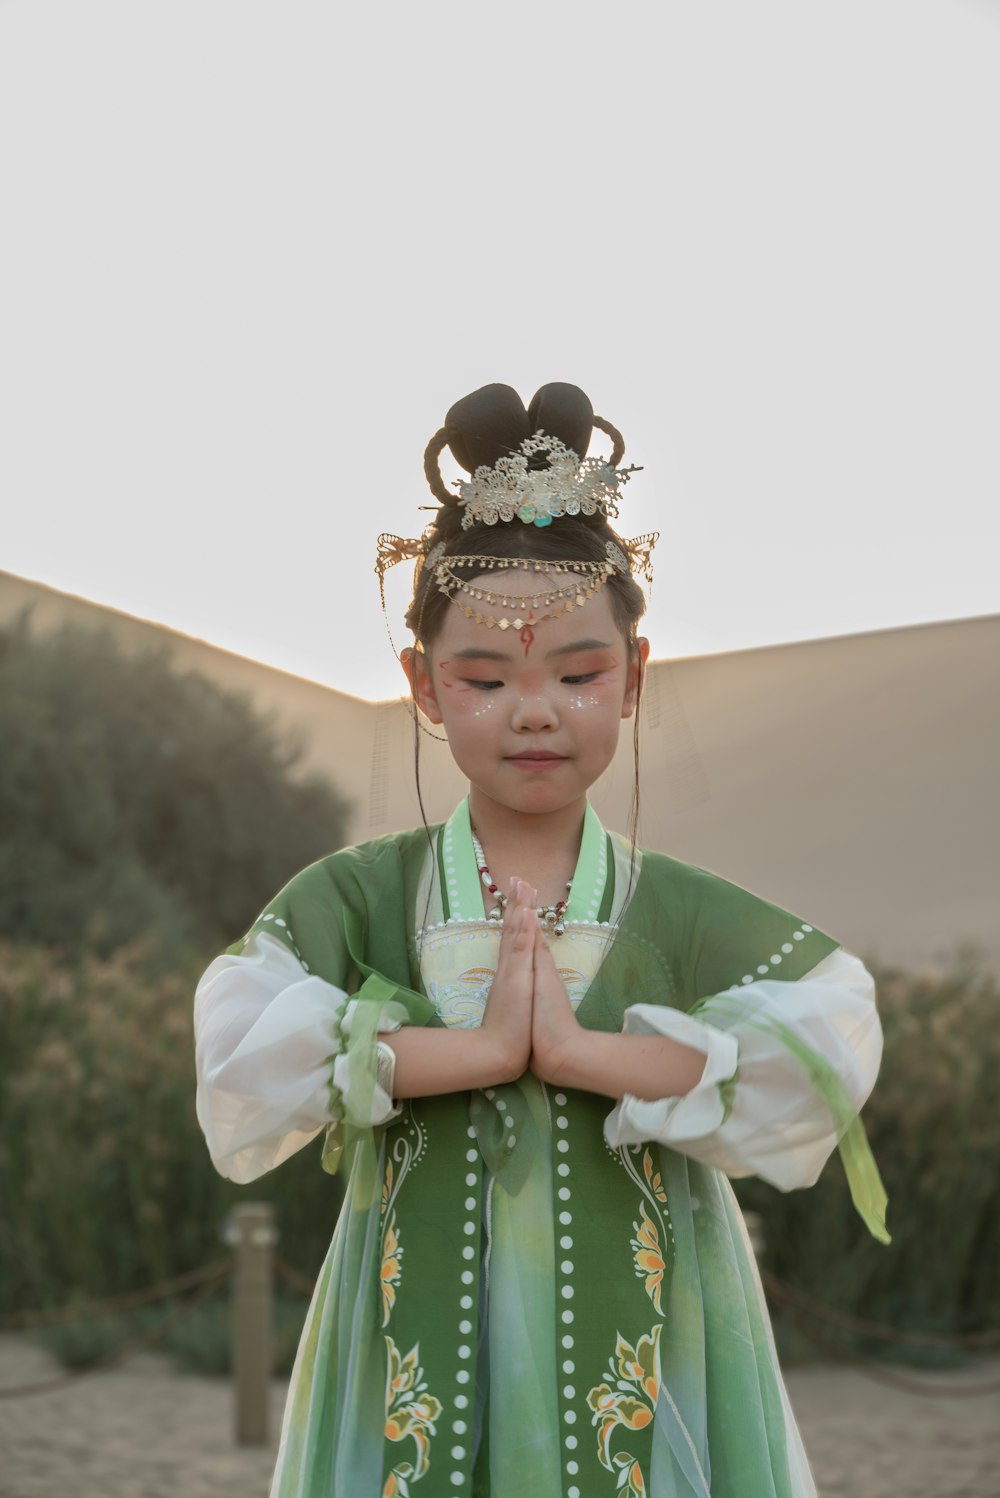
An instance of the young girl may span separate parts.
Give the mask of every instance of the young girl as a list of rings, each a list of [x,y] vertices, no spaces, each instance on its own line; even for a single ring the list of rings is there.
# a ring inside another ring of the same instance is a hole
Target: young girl
[[[344,1209],[316,1288],[294,1370],[272,1493],[283,1498],[615,1498],[803,1498],[815,1490],[782,1381],[752,1251],[727,1177],[755,1173],[784,1190],[813,1184],[838,1141],[861,1216],[883,1242],[885,1199],[856,1114],[874,1083],[882,1048],[871,980],[861,964],[811,925],[717,877],[605,832],[587,798],[638,703],[649,644],[636,633],[652,538],[628,544],[610,528],[624,478],[621,438],[575,386],[546,385],[526,410],[513,390],[493,384],[456,403],[427,452],[426,471],[441,507],[419,543],[384,537],[380,568],[406,554],[418,558],[405,669],[418,710],[442,730],[471,790],[447,822],[339,851],[302,872],[266,908],[244,940],[210,965],[196,993],[198,1112],[216,1168],[241,1183],[258,1178],[326,1129],[325,1165],[350,1167]],[[444,445],[473,477],[451,493],[436,469]],[[611,463],[585,458],[595,424],[613,438]]]

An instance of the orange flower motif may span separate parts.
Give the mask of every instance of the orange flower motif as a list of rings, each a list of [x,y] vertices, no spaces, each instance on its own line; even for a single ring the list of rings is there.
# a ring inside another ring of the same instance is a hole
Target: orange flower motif
[[[663,1276],[666,1266],[662,1254],[658,1231],[645,1206],[641,1204],[641,1222],[632,1223],[636,1235],[631,1241],[634,1257],[635,1271],[638,1277],[644,1278],[644,1287],[658,1313],[662,1315],[661,1298]]]
[[[666,1203],[667,1195],[663,1187],[660,1173],[654,1170],[653,1160],[650,1152],[647,1148],[643,1156],[643,1170],[648,1185],[655,1196],[661,1203]]]
[[[383,1498],[408,1498],[411,1483],[423,1477],[430,1465],[430,1437],[436,1433],[435,1423],[442,1410],[440,1401],[428,1392],[423,1370],[419,1365],[419,1344],[415,1345],[405,1357],[401,1357],[393,1339],[388,1334],[385,1338],[388,1356],[387,1365],[385,1438],[396,1443],[412,1438],[416,1449],[415,1460],[399,1462],[389,1474],[383,1489]]]
[[[383,1315],[382,1326],[387,1326],[395,1304],[397,1288],[401,1279],[401,1261],[403,1250],[400,1246],[396,1225],[395,1211],[388,1218],[383,1234],[380,1276]]]
[[[607,1470],[618,1474],[617,1492],[631,1498],[645,1498],[645,1482],[638,1462],[631,1453],[621,1452],[613,1456],[610,1449],[612,1437],[618,1429],[638,1431],[645,1429],[652,1422],[659,1393],[659,1342],[661,1327],[656,1324],[649,1334],[640,1338],[634,1348],[619,1332],[614,1356],[610,1359],[606,1375],[608,1381],[590,1389],[588,1403],[593,1412],[593,1424],[598,1427],[598,1457]]]

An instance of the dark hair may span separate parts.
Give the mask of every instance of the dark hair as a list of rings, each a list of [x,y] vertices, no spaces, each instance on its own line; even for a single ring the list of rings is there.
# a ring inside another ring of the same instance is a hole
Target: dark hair
[[[615,427],[595,414],[588,396],[577,386],[558,382],[543,385],[526,408],[514,389],[501,383],[484,386],[454,404],[425,451],[424,466],[429,486],[441,505],[423,538],[424,555],[439,543],[444,545],[442,556],[472,555],[501,558],[529,557],[544,560],[606,561],[608,541],[625,548],[603,514],[560,516],[547,528],[514,521],[463,529],[458,496],[443,483],[437,461],[445,446],[469,474],[482,464],[492,468],[499,458],[517,451],[522,442],[540,430],[560,440],[581,458],[586,456],[594,426],[612,438],[611,466],[618,467],[624,454],[624,441]],[[412,601],[405,620],[420,645],[430,644],[441,629],[450,599],[438,589],[431,570],[418,567]],[[606,584],[613,616],[631,654],[636,645],[636,627],[645,610],[645,595],[632,575],[614,570]],[[633,851],[630,884],[634,875],[638,818],[639,712],[635,709],[633,730],[634,784],[628,828]],[[419,775],[419,720],[414,706],[414,738],[417,791],[423,822],[427,827]],[[547,466],[548,456],[542,452],[529,459],[529,467]],[[644,665],[639,657],[640,694]]]
[[[585,457],[595,425],[613,438],[612,466],[617,466],[625,450],[621,435],[611,424],[594,415],[590,400],[578,386],[553,382],[539,389],[527,410],[513,388],[498,383],[485,386],[454,404],[425,451],[425,470],[431,490],[442,503],[424,537],[425,552],[443,543],[443,557],[469,554],[500,558],[530,557],[545,560],[607,561],[607,543],[623,544],[603,514],[562,516],[547,528],[516,522],[462,528],[462,514],[457,495],[445,486],[438,470],[438,457],[446,445],[468,473],[481,465],[494,466],[498,459],[518,450],[522,442],[539,430],[562,441],[581,458]],[[421,643],[431,643],[442,626],[449,600],[437,587],[429,570],[419,569],[406,623]],[[637,625],[646,607],[643,592],[630,573],[613,572],[606,583],[615,622],[629,646],[635,643]],[[546,466],[548,455],[542,452],[529,460],[529,466]]]

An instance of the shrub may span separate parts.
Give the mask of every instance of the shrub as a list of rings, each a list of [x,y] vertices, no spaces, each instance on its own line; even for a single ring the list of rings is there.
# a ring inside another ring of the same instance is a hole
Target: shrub
[[[831,1159],[814,1189],[783,1194],[755,1180],[736,1183],[741,1204],[761,1214],[766,1249],[763,1262],[780,1280],[824,1303],[877,1322],[921,1332],[970,1332],[1000,1327],[1000,1116],[994,1103],[1000,1091],[1000,988],[973,952],[963,952],[945,972],[915,976],[894,969],[878,972],[880,1011],[886,1036],[882,1073],[862,1118],[889,1197],[888,1222],[893,1241],[887,1248],[871,1239],[854,1211],[840,1161]],[[916,1361],[941,1361],[941,1354],[894,1351]],[[837,1332],[836,1341],[848,1348],[865,1346],[865,1341]]]
[[[327,782],[295,775],[299,754],[247,700],[197,675],[175,671],[165,650],[138,655],[123,653],[109,633],[65,629],[35,639],[25,616],[0,634],[0,883],[0,934],[14,941],[109,953],[141,937],[150,961],[165,971],[185,953],[217,950],[240,936],[268,898],[301,868],[344,843],[347,806]]]
[[[282,1255],[307,1275],[318,1272],[339,1208],[340,1184],[320,1169],[318,1141],[272,1175],[243,1188],[221,1179],[212,1167],[194,1112],[192,995],[200,963],[189,962],[186,970],[150,978],[141,948],[123,948],[106,960],[87,953],[70,966],[52,951],[0,943],[0,1097],[4,1128],[0,1152],[0,1306],[61,1304],[71,1298],[97,1298],[148,1286],[221,1256],[220,1230],[234,1201],[267,1199],[275,1205]]]

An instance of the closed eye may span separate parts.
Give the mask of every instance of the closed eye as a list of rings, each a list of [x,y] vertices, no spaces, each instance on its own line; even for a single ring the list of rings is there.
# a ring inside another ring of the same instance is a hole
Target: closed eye
[[[499,680],[485,681],[474,679],[468,679],[465,684],[478,690],[492,691],[502,687],[504,683]]]
[[[565,676],[561,679],[563,683],[575,686],[586,684],[596,679],[600,673],[596,671],[593,672],[570,676]]]

